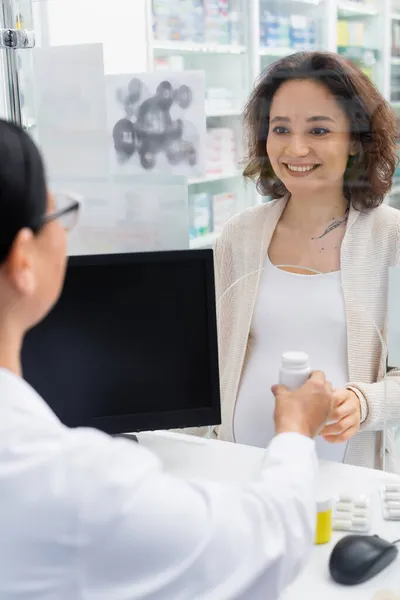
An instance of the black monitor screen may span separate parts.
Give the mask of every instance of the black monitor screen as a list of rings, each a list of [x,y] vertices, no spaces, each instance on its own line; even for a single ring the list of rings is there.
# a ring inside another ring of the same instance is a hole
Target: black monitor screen
[[[70,257],[63,292],[56,306],[44,320],[27,334],[22,353],[24,377],[40,394],[64,423],[69,426],[92,426],[113,434],[152,429],[176,428],[220,423],[220,407],[213,266],[212,250]]]

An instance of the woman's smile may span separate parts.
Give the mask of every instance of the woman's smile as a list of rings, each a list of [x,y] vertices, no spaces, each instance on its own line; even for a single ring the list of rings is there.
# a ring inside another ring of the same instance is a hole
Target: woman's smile
[[[317,168],[321,166],[320,164],[313,164],[303,165],[287,163],[282,163],[289,174],[294,177],[306,177],[312,174]]]

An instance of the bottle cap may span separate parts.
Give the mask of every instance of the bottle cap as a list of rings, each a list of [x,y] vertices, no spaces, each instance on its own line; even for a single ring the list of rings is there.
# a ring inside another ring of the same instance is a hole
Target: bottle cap
[[[282,364],[283,368],[290,369],[304,369],[309,367],[309,355],[303,352],[297,352],[293,351],[291,352],[285,352],[282,356]]]
[[[327,498],[329,499],[318,500],[317,503],[317,511],[318,513],[322,512],[326,512],[332,509],[333,503],[332,498]]]

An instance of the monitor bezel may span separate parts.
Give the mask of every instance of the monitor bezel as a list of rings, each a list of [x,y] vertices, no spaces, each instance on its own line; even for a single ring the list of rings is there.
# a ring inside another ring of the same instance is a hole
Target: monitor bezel
[[[197,249],[195,250],[177,250],[156,252],[124,253],[85,255],[75,255],[69,256],[68,260],[66,277],[68,277],[68,271],[76,267],[107,266],[146,263],[194,262],[202,262],[205,268],[209,367],[211,390],[211,399],[210,406],[199,409],[190,409],[175,411],[162,411],[151,413],[144,413],[102,417],[94,417],[86,424],[82,425],[96,428],[112,435],[144,431],[188,428],[204,426],[219,425],[221,421],[221,406],[218,353],[218,345],[216,337],[213,332],[217,331],[214,265],[214,254],[212,249]]]

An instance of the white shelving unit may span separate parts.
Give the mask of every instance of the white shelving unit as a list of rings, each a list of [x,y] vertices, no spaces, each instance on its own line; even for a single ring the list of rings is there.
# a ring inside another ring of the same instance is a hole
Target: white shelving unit
[[[231,179],[234,179],[242,176],[241,170],[237,169],[236,170],[219,173],[211,173],[207,174],[203,177],[195,178],[190,178],[188,181],[189,185],[195,185]]]
[[[169,57],[180,57],[175,63],[188,70],[204,70],[206,78],[207,97],[206,102],[206,129],[225,128],[233,130],[236,143],[236,160],[226,160],[226,168],[219,172],[206,172],[202,177],[188,179],[191,212],[194,199],[208,195],[211,215],[215,196],[221,197],[222,194],[233,194],[237,199],[236,210],[241,210],[254,202],[254,190],[244,185],[240,166],[243,156],[242,133],[242,115],[245,102],[249,95],[254,75],[249,72],[251,28],[248,12],[248,0],[229,0],[229,32],[222,22],[220,28],[216,22],[214,29],[205,29],[199,32],[191,22],[198,35],[192,39],[158,39],[164,37],[160,31],[165,31],[166,16],[173,1],[169,3],[154,2],[153,7],[158,6],[148,17],[149,57],[149,68],[157,68],[157,60],[161,59],[164,65],[175,61]],[[190,242],[190,248],[208,247],[213,244],[215,237],[214,232],[198,237]],[[178,14],[174,13],[174,22],[179,22]],[[210,15],[203,14],[203,18],[209,19]],[[205,4],[212,4],[207,0]],[[232,28],[234,24],[235,35]]]
[[[197,43],[181,41],[164,41],[154,40],[152,44],[153,51],[154,50],[196,53],[217,54],[242,54],[246,53],[247,49],[245,46],[241,45],[219,44]]]

